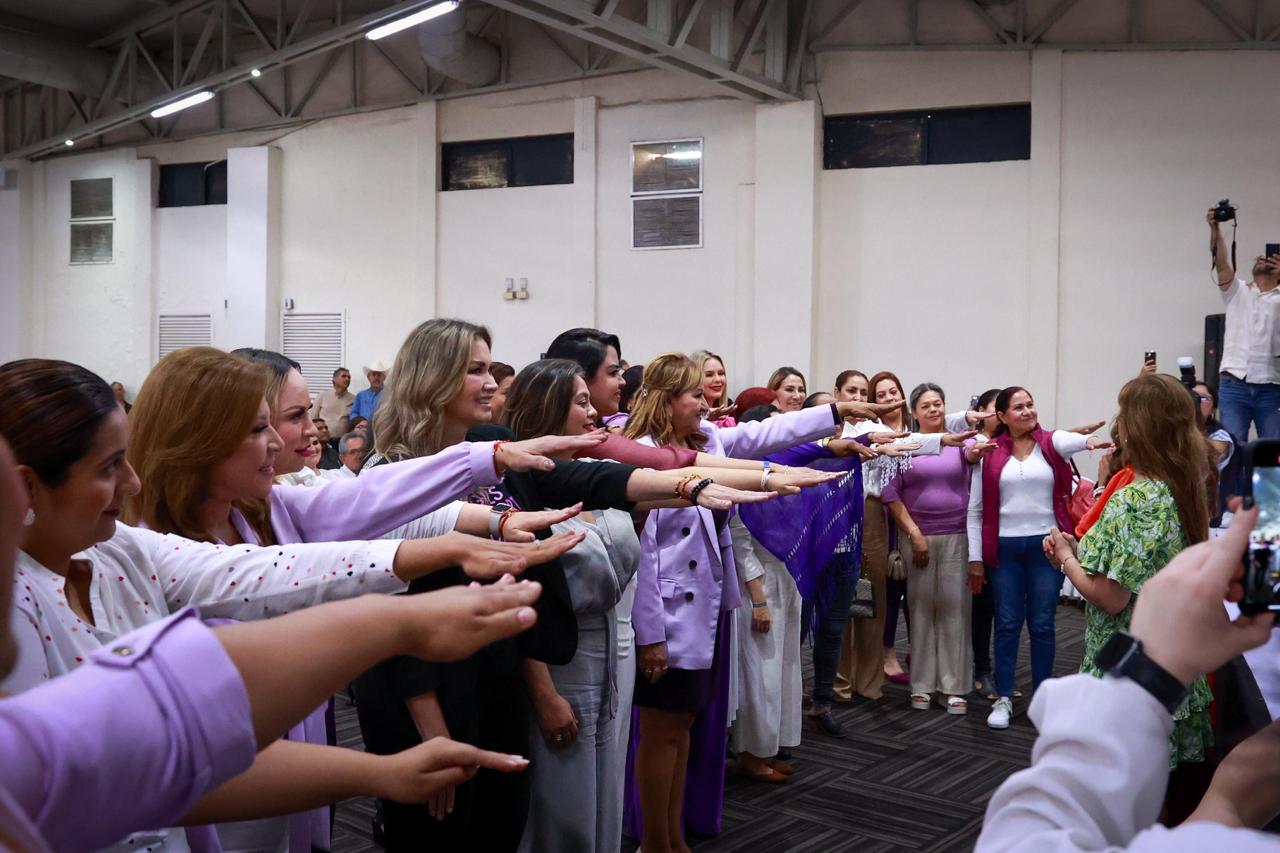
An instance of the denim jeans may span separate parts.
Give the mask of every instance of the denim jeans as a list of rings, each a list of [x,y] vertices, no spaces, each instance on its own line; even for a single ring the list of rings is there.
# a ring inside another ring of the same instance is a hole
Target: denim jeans
[[[1056,648],[1055,625],[1056,609],[1064,577],[1050,565],[1042,550],[1043,535],[1021,537],[1000,537],[998,543],[998,567],[991,572],[995,605],[995,685],[999,696],[1011,696],[1014,686],[1014,675],[1022,626],[1025,622],[1029,631],[1033,688],[1051,676]]]
[[[1256,428],[1258,438],[1280,438],[1280,384],[1245,382],[1228,373],[1221,373],[1219,379],[1219,410],[1223,426],[1240,441],[1248,441],[1251,422]]]
[[[994,598],[992,588],[992,573],[986,569],[986,580],[979,594],[973,595],[971,615],[972,624],[971,628],[975,678],[992,673],[991,642],[995,610]]]
[[[852,602],[859,573],[856,569],[849,570],[847,564],[839,569],[839,580],[836,585],[825,616],[819,619],[814,634],[812,652],[814,670],[813,679],[812,701],[814,705],[830,705],[834,700],[833,685],[840,658],[845,626],[849,623],[849,609]],[[854,556],[851,552],[836,552],[828,564],[828,571],[833,570],[835,561],[851,561]]]

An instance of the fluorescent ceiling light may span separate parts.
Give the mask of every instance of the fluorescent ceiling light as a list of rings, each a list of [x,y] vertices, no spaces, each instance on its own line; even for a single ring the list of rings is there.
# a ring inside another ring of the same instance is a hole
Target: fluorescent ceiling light
[[[696,160],[701,159],[702,153],[699,149],[692,151],[679,151],[668,153],[663,155],[666,159],[681,160]]]
[[[256,78],[260,77],[262,73],[260,69],[255,68],[250,71],[252,77]]]
[[[71,139],[64,140],[64,146],[71,147],[75,145],[75,141]]]
[[[427,7],[417,12],[370,30],[366,34],[366,38],[370,40],[377,40],[425,22],[453,11],[459,7],[459,0],[446,0],[446,2],[438,3]]]
[[[150,114],[152,118],[160,118],[208,101],[214,97],[214,93],[209,90],[204,90],[152,110]]]

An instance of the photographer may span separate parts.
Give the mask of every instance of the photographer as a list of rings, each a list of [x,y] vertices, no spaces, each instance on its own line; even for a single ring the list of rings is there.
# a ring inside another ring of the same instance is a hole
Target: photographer
[[[1237,277],[1220,230],[1221,222],[1234,217],[1234,209],[1224,202],[1209,210],[1206,218],[1210,229],[1210,243],[1216,280],[1226,307],[1226,322],[1219,382],[1219,402],[1222,421],[1227,431],[1243,440],[1247,440],[1251,422],[1256,428],[1258,438],[1280,438],[1280,361],[1277,357],[1276,337],[1280,327],[1280,255],[1254,258],[1251,283]]]

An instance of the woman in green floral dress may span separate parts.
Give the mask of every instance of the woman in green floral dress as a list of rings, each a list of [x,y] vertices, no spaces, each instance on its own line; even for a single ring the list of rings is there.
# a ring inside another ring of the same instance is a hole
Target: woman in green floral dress
[[[1209,496],[1213,473],[1211,451],[1197,424],[1195,402],[1180,382],[1168,375],[1145,375],[1126,383],[1119,396],[1120,410],[1115,423],[1115,436],[1135,477],[1133,482],[1113,494],[1095,525],[1079,541],[1054,529],[1044,543],[1050,562],[1063,571],[1087,601],[1085,651],[1081,671],[1101,675],[1092,658],[1115,631],[1127,630],[1142,586],[1185,547],[1208,538]],[[1175,725],[1171,740],[1170,765],[1205,761],[1205,750],[1213,741],[1208,709],[1213,696],[1203,676],[1192,683],[1188,697],[1174,715]]]

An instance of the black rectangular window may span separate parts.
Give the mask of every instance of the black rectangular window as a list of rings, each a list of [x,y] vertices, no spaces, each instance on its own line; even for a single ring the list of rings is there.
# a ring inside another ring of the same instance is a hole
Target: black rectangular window
[[[227,204],[227,164],[225,160],[212,163],[189,163],[160,165],[158,207],[173,207]]]
[[[1030,159],[1030,104],[831,116],[824,120],[824,169],[837,169],[967,163]]]
[[[442,144],[442,189],[446,191],[565,184],[573,184],[573,134],[549,135],[448,143]]]

